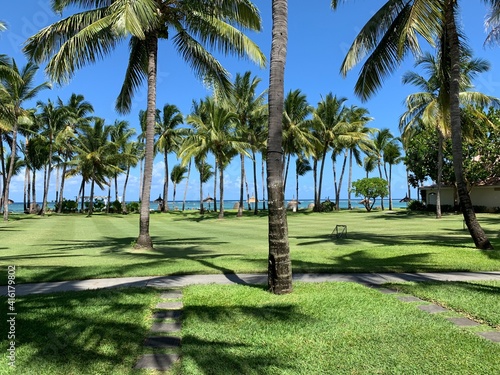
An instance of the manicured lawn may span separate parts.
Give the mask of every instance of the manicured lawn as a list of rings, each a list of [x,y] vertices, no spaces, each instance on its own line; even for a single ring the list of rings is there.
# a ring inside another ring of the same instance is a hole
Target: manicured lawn
[[[448,282],[444,283],[434,282],[408,283],[400,284],[390,284],[390,286],[402,292],[417,296],[423,299],[437,303],[442,306],[465,314],[475,320],[500,329],[500,281],[481,281],[479,282]]]
[[[52,215],[44,217],[20,215],[12,215],[9,222],[0,222],[0,284],[6,284],[6,265],[17,265],[16,283],[127,276],[157,276],[192,273],[267,272],[267,217],[248,214],[242,218],[236,218],[234,212],[230,212],[225,220],[217,220],[215,214],[201,216],[195,212],[174,212],[166,214],[153,213],[151,217],[151,232],[155,246],[154,251],[136,251],[132,245],[138,233],[138,215],[95,215],[90,218],[78,215]],[[309,272],[404,272],[427,271],[488,271],[500,269],[500,250],[487,252],[476,250],[467,232],[463,230],[462,215],[449,215],[438,221],[432,216],[408,214],[403,210],[392,212],[367,212],[359,210],[352,212],[317,213],[303,212],[288,215],[289,235],[294,273]],[[496,248],[500,249],[498,230],[500,226],[500,215],[479,215],[480,221]],[[336,239],[329,236],[336,224],[348,225],[347,239]]]
[[[266,292],[262,286],[222,285],[202,285],[186,287],[183,292],[184,310],[182,324],[182,361],[170,374],[253,374],[258,375],[283,374],[495,374],[500,372],[500,345],[486,340],[437,316],[419,310],[414,304],[401,302],[396,297],[353,283],[297,283],[292,294],[276,296]],[[16,372],[8,371],[5,355],[0,361],[0,374],[31,374],[42,375],[65,374],[143,374],[152,372],[132,370],[139,355],[152,351],[141,346],[152,323],[152,313],[160,292],[150,288],[118,289],[18,297]],[[0,345],[6,347],[6,339],[1,337]],[[4,297],[0,306],[5,306]]]

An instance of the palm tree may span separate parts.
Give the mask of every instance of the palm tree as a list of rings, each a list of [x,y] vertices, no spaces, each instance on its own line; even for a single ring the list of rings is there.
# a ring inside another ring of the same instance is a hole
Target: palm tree
[[[8,211],[9,190],[10,184],[15,168],[15,161],[17,157],[17,138],[19,125],[32,123],[30,112],[23,108],[23,103],[36,97],[40,91],[51,87],[49,83],[47,82],[34,86],[34,82],[35,76],[38,70],[38,66],[32,62],[28,62],[20,71],[14,59],[0,59],[0,95],[2,99],[2,111],[3,124],[2,128],[9,128],[11,153],[12,157],[4,181],[2,201],[3,207],[3,217],[4,221],[8,221]],[[3,157],[3,153],[0,157]]]
[[[200,191],[200,213],[202,214],[204,213],[203,196],[203,184],[207,182],[215,174],[212,170],[212,166],[206,163],[206,155],[198,155],[195,159],[195,168],[199,171]]]
[[[420,53],[419,44],[419,36],[432,45],[437,41],[443,41],[440,46],[446,66],[450,73],[448,77],[450,118],[453,155],[453,164],[459,199],[464,219],[474,242],[477,248],[485,250],[494,248],[477,220],[463,174],[463,158],[459,95],[461,76],[460,68],[461,44],[459,36],[460,31],[456,22],[458,0],[412,0],[407,2],[395,1],[387,1],[377,13],[370,19],[357,36],[346,56],[342,65],[341,70],[344,75],[364,58],[367,54],[371,53],[364,64],[355,87],[356,93],[365,100],[381,86],[384,78],[396,68],[403,59],[406,53],[410,51],[417,55]],[[498,41],[498,15],[500,11],[500,1],[484,0],[491,8],[486,24],[491,27],[490,41]],[[332,0],[331,5],[335,9],[341,1]]]
[[[283,134],[284,166],[284,189],[286,188],[286,184],[291,156],[295,155],[304,154],[308,157],[311,152],[312,146],[312,140],[310,130],[310,120],[307,119],[313,113],[313,108],[308,104],[306,96],[298,89],[293,91],[289,91],[285,98],[283,118]]]
[[[321,195],[323,175],[326,156],[330,149],[334,148],[335,144],[346,131],[346,110],[344,103],[347,99],[343,97],[338,98],[329,92],[318,104],[314,112],[314,126],[316,130],[315,134],[320,145],[320,150],[319,160],[321,160],[319,175],[318,189],[315,196],[314,211],[321,211]]]
[[[123,147],[123,154],[127,155],[127,158],[123,159],[122,160],[126,168],[125,177],[122,193],[122,212],[125,213],[127,212],[126,203],[126,191],[131,168],[136,166],[143,157],[143,144],[137,141],[127,142]]]
[[[275,294],[292,293],[292,270],[288,237],[288,229],[284,196],[283,167],[283,147],[282,124],[284,101],[284,75],[288,38],[288,0],[272,0],[272,14],[273,20],[268,104],[269,112],[269,118],[267,150],[267,177],[269,217],[269,230],[268,241],[269,245],[268,266],[268,289]]]
[[[296,160],[296,196],[297,206],[298,208],[299,200],[299,176],[303,176],[308,172],[312,170],[312,168],[309,160],[303,156],[299,156]]]
[[[422,91],[408,96],[406,100],[407,110],[400,119],[400,128],[404,142],[416,131],[420,131],[423,127],[430,127],[436,129],[438,136],[438,161],[436,207],[436,217],[441,218],[440,196],[443,160],[443,144],[446,138],[450,138],[449,107],[448,84],[446,78],[449,74],[442,60],[442,54],[438,53],[437,58],[426,52],[421,58],[417,59],[415,66],[422,66],[430,77],[426,78],[414,72],[408,72],[403,75],[403,84],[409,83],[419,87]],[[471,106],[470,114],[475,114],[475,118],[481,118],[482,114],[478,109],[471,109],[476,106],[480,108],[486,105],[498,104],[498,100],[478,92],[465,91],[472,87],[472,78],[477,74],[489,70],[489,63],[481,59],[472,59],[471,50],[463,49],[461,59],[461,85],[460,100],[463,105]]]
[[[176,188],[179,183],[186,178],[185,174],[187,171],[187,167],[179,164],[173,167],[170,176],[170,178],[173,184],[173,201],[174,209],[175,211],[176,193]],[[168,200],[168,197],[163,198]]]
[[[240,141],[236,133],[237,115],[229,110],[224,106],[217,104],[214,99],[209,97],[197,104],[195,102],[193,113],[187,117],[186,121],[194,127],[192,135],[186,139],[181,152],[182,159],[186,161],[198,155],[204,155],[210,152],[215,156],[216,166],[219,173],[219,218],[224,218],[224,170],[236,154],[241,153],[248,155],[247,149],[249,148],[248,143]]]
[[[402,161],[402,157],[401,148],[398,143],[395,142],[388,144],[384,151],[383,160],[384,158],[384,165],[387,164],[389,165],[389,172],[387,178],[388,183],[389,203],[389,210],[393,210],[392,197],[392,187],[391,189],[392,181],[392,166],[398,164]]]
[[[183,123],[183,116],[179,109],[174,104],[165,104],[163,108],[161,119],[156,128],[156,134],[159,136],[155,147],[163,152],[163,156],[165,169],[164,172],[165,174],[163,190],[164,203],[161,207],[161,211],[164,212],[169,210],[168,203],[168,183],[169,179],[168,156],[171,152],[177,152],[182,140],[182,136],[185,134],[185,130],[177,127]]]
[[[64,107],[69,113],[70,119],[70,123],[65,130],[59,133],[56,139],[57,143],[58,152],[62,160],[61,184],[59,190],[59,200],[57,206],[57,212],[61,213],[64,194],[64,190],[66,175],[67,164],[74,154],[73,145],[75,136],[74,132],[80,125],[87,124],[91,121],[89,115],[94,112],[93,105],[86,101],[83,95],[72,93],[66,104],[58,97],[58,107]]]
[[[264,99],[265,91],[257,96],[256,91],[257,87],[261,80],[257,77],[251,78],[251,72],[247,71],[243,75],[237,74],[234,81],[234,87],[228,98],[229,109],[237,115],[238,119],[237,132],[242,141],[252,144],[255,137],[254,132],[256,131],[254,124],[259,124],[259,121],[262,117],[264,110]],[[245,154],[240,153],[240,166],[241,164],[239,206],[237,216],[241,218],[243,211],[243,186],[245,179]],[[254,168],[254,182],[256,179],[256,168]],[[257,190],[254,186],[254,194],[257,194]]]
[[[61,82],[70,79],[75,70],[110,53],[119,42],[130,36],[130,56],[125,78],[116,106],[119,111],[125,113],[130,111],[133,95],[143,81],[147,82],[146,140],[144,174],[142,189],[139,231],[136,246],[152,250],[153,246],[149,230],[149,204],[153,168],[156,98],[158,39],[171,39],[177,51],[199,77],[222,93],[227,92],[231,85],[227,72],[215,58],[203,46],[214,47],[226,53],[233,53],[239,56],[248,56],[260,65],[264,65],[265,57],[255,44],[235,27],[251,30],[261,30],[261,21],[257,9],[249,0],[213,1],[200,2],[188,0],[169,2],[158,0],[118,1],[106,0],[74,0],[54,2],[54,11],[61,12],[70,6],[78,5],[87,10],[70,16],[47,27],[28,39],[24,51],[36,61],[48,61],[47,72],[54,81]]]
[[[388,128],[383,128],[385,129],[378,130],[372,140],[373,142],[372,154],[376,160],[376,165],[378,169],[379,173],[379,178],[383,179],[385,174],[385,178],[387,181],[387,171],[385,170],[384,155],[388,147],[397,141]],[[384,196],[381,196],[381,209],[384,210]],[[382,170],[384,168],[385,172],[383,175]]]

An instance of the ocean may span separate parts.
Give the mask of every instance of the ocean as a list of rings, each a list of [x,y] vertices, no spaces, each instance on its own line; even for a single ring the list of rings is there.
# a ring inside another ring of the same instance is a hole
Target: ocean
[[[24,213],[23,203],[16,202],[9,205],[9,211],[13,213]],[[185,204],[185,210],[195,210],[199,209],[200,205],[199,201],[188,200]],[[229,210],[234,209],[236,204],[238,203],[238,200],[224,200],[224,209]],[[300,200],[299,209],[306,209],[314,201],[311,199],[303,199],[305,200]],[[181,210],[183,202],[179,201],[173,202],[169,201],[169,209],[172,210],[176,209]],[[407,203],[393,199],[393,208],[407,208]],[[358,209],[364,209],[363,205],[359,203],[360,199],[353,199],[351,200],[353,208]],[[348,205],[348,199],[340,199],[340,209],[347,209]],[[211,203],[204,203],[204,208],[213,210],[213,202]],[[151,201],[150,208],[154,210],[158,208],[158,204]],[[49,202],[47,206],[51,209],[55,208],[54,202]],[[384,207],[388,208],[389,204],[388,199],[384,199]],[[380,207],[380,200],[377,200],[375,206]],[[249,207],[245,201],[244,206],[245,210]],[[259,201],[259,208],[262,208],[262,203]],[[252,210],[254,207],[254,203],[251,204]],[[219,207],[219,202],[217,202],[217,210]],[[286,203],[290,202],[292,200],[286,200]]]

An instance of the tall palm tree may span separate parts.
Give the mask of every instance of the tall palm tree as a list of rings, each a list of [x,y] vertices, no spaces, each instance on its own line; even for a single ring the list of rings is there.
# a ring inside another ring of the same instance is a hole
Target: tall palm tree
[[[373,143],[372,154],[376,159],[376,165],[378,169],[379,173],[379,178],[383,179],[384,177],[382,170],[385,169],[384,155],[388,147],[392,147],[391,144],[397,143],[397,139],[393,136],[391,132],[387,127],[376,132],[373,139],[372,138]],[[381,209],[384,210],[384,196],[380,196],[381,202]],[[385,171],[385,178],[387,181],[387,172]]]
[[[127,158],[123,159],[122,160],[126,168],[125,177],[122,193],[122,212],[125,213],[127,212],[126,203],[126,191],[131,168],[136,166],[143,157],[143,144],[137,141],[127,142],[123,147],[123,154],[128,155]]]
[[[73,146],[75,136],[74,131],[82,125],[87,124],[92,120],[89,115],[94,112],[93,106],[90,102],[86,101],[83,95],[72,93],[66,104],[58,97],[58,107],[64,107],[69,113],[69,124],[64,131],[59,133],[56,141],[58,152],[62,160],[61,182],[59,190],[59,200],[57,206],[57,212],[61,213],[64,194],[64,189],[66,177],[67,164],[74,154]]]
[[[421,66],[429,74],[428,78],[422,76],[415,72],[408,72],[403,75],[403,84],[409,83],[423,90],[408,96],[406,100],[407,110],[400,118],[400,127],[403,141],[407,140],[416,131],[420,131],[424,127],[430,127],[436,129],[438,136],[438,161],[436,207],[436,217],[441,218],[440,196],[443,160],[443,144],[446,138],[450,137],[450,128],[448,82],[447,77],[449,73],[442,58],[442,54],[438,52],[436,57],[430,53],[426,53],[416,61],[415,66]],[[475,109],[494,104],[498,104],[498,100],[478,92],[471,92],[473,77],[479,73],[489,70],[489,63],[482,59],[473,59],[471,51],[464,47],[461,58],[461,90],[459,96],[462,105],[472,106],[468,114],[478,118],[482,118],[482,111]]]
[[[320,167],[318,189],[315,195],[316,200],[314,204],[314,211],[321,211],[321,195],[324,167],[327,154],[334,147],[336,142],[342,137],[347,130],[345,120],[347,110],[343,103],[347,100],[344,96],[339,98],[331,93],[329,93],[319,102],[314,112],[314,126],[316,129],[316,135],[317,139],[321,145],[321,152],[319,156],[321,163]]]
[[[114,143],[117,147],[118,157],[119,162],[121,171],[125,171],[130,161],[130,157],[135,158],[135,155],[131,155],[127,152],[131,150],[126,146],[131,142],[132,136],[134,136],[136,132],[135,129],[131,129],[128,121],[122,120],[115,120],[114,124],[110,126],[110,141]],[[118,173],[115,173],[112,177],[114,181],[115,201],[119,201],[118,186]]]
[[[344,75],[364,58],[368,54],[370,54],[363,66],[355,88],[356,93],[365,100],[381,87],[383,79],[396,68],[403,59],[407,52],[412,51],[416,56],[420,53],[419,36],[434,46],[437,41],[442,41],[440,47],[450,73],[448,78],[451,133],[454,170],[460,204],[466,225],[477,248],[485,250],[494,248],[477,220],[463,174],[463,158],[459,95],[461,78],[460,65],[460,32],[455,18],[457,17],[459,0],[411,0],[406,2],[390,0],[386,2],[364,26],[354,41],[343,62],[341,70]],[[486,22],[491,28],[490,41],[498,41],[498,31],[500,7],[500,0],[484,0],[491,8]],[[335,10],[339,4],[340,0],[332,0],[331,5]]]
[[[187,138],[181,152],[181,156],[183,160],[187,161],[192,157],[199,155],[204,155],[210,152],[215,156],[216,166],[219,173],[219,218],[224,218],[224,171],[233,157],[240,153],[247,155],[248,143],[240,141],[236,133],[236,124],[238,120],[236,114],[228,110],[226,106],[218,105],[213,98],[209,97],[197,104],[195,102],[193,113],[188,116],[186,121],[194,127],[192,135]]]
[[[288,39],[288,0],[272,0],[272,15],[273,19],[268,103],[269,113],[267,151],[267,177],[269,217],[269,232],[268,241],[269,245],[268,266],[268,289],[275,294],[292,293],[292,270],[288,237],[288,229],[285,204],[284,202],[283,163],[283,149],[282,124],[284,101],[284,76]]]
[[[200,213],[203,214],[204,212],[203,184],[207,182],[215,174],[212,170],[212,166],[206,163],[206,155],[198,155],[195,159],[195,166],[199,173],[200,189]]]
[[[389,170],[387,178],[388,185],[389,201],[389,210],[393,210],[392,197],[392,166],[399,164],[402,160],[401,148],[398,143],[394,142],[394,143],[389,143],[384,152],[384,164],[389,165]]]
[[[176,188],[179,183],[183,181],[186,177],[187,167],[179,164],[176,164],[172,169],[170,176],[170,178],[173,184],[173,202],[174,210],[176,209],[175,205],[176,201]],[[165,197],[164,200],[169,198]]]
[[[53,3],[54,10],[61,12],[71,6],[79,6],[87,10],[70,16],[47,27],[28,39],[24,51],[36,61],[48,61],[47,71],[53,80],[59,82],[67,80],[74,74],[75,70],[110,53],[118,43],[131,35],[129,63],[122,88],[117,100],[117,109],[123,113],[131,111],[133,94],[143,82],[147,82],[146,140],[144,174],[142,189],[139,231],[136,247],[152,249],[153,245],[149,231],[149,203],[153,168],[156,98],[158,39],[170,39],[177,51],[199,77],[222,93],[227,92],[231,85],[227,72],[215,58],[203,46],[216,48],[225,53],[233,53],[241,57],[248,56],[260,65],[264,65],[265,57],[255,44],[235,27],[251,30],[261,30],[261,22],[257,8],[248,0],[219,0],[205,1],[179,0],[174,2],[158,0],[139,0],[132,2],[125,0],[61,0]]]
[[[298,208],[299,200],[299,176],[303,176],[308,172],[312,170],[312,168],[309,160],[303,156],[296,158],[296,196],[297,206]]]
[[[257,77],[251,77],[251,72],[247,71],[242,75],[237,72],[234,82],[233,89],[228,97],[228,103],[230,110],[236,114],[238,119],[237,132],[242,141],[251,144],[255,137],[255,124],[259,124],[259,120],[262,118],[264,110],[264,98],[265,92],[258,94],[256,92],[258,84],[262,81]],[[245,178],[245,154],[240,153],[240,189],[239,204],[237,216],[242,216],[243,210],[243,189]],[[254,167],[254,182],[256,179],[256,170]],[[257,197],[257,191],[254,186],[254,196]]]
[[[28,62],[23,68],[19,69],[14,59],[0,59],[0,95],[2,99],[2,114],[3,124],[2,128],[9,128],[11,154],[12,156],[4,181],[2,201],[3,207],[3,219],[7,222],[9,212],[8,208],[9,192],[10,183],[15,169],[15,161],[17,157],[17,138],[19,125],[32,123],[30,112],[23,108],[24,102],[34,98],[43,90],[51,87],[48,82],[44,82],[38,85],[34,85],[35,76],[38,70],[38,66],[32,62]],[[3,153],[0,157],[3,158]]]
[[[312,145],[312,139],[310,131],[310,120],[307,118],[313,113],[313,107],[308,104],[306,96],[298,89],[293,91],[289,91],[285,97],[283,117],[283,140],[284,162],[284,189],[286,188],[286,184],[291,156],[295,155],[304,154],[307,156],[311,153]]]

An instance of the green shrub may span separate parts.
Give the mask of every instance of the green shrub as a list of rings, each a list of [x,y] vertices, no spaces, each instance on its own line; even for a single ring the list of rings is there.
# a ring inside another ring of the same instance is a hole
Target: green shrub
[[[426,207],[425,203],[417,200],[412,200],[408,203],[407,208],[408,210],[413,211],[425,211],[426,209]]]
[[[137,202],[129,202],[131,203],[127,203],[126,206],[127,212],[138,212],[140,208],[140,204]]]
[[[120,201],[116,200],[115,201],[111,203],[110,208],[110,212],[115,213],[120,213],[122,210],[122,205]]]
[[[335,206],[333,202],[328,199],[327,200],[321,203],[321,212],[331,212],[334,210]]]

